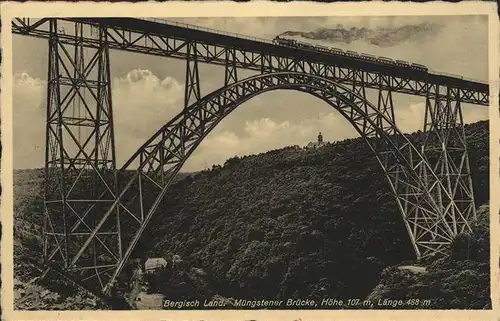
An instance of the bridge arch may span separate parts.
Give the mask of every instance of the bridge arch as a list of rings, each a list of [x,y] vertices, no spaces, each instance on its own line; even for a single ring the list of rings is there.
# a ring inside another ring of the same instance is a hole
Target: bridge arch
[[[107,290],[123,268],[138,240],[152,216],[157,212],[159,206],[174,178],[189,157],[208,134],[227,116],[241,104],[258,95],[270,91],[283,89],[294,90],[310,94],[322,100],[334,108],[347,119],[369,146],[388,179],[390,187],[400,211],[417,256],[421,257],[438,253],[445,253],[445,249],[455,235],[469,228],[470,217],[462,217],[452,222],[442,215],[443,211],[441,199],[452,196],[439,194],[432,193],[433,187],[441,183],[429,164],[418,150],[387,116],[368,101],[348,88],[332,80],[320,76],[297,72],[276,72],[250,77],[214,91],[188,107],[163,126],[127,161],[121,170],[136,169],[135,173],[123,186],[113,205],[109,208],[99,223],[72,260],[71,265],[75,265],[96,234],[118,208],[123,215],[130,214],[137,225],[131,229],[130,238],[124,235],[119,243],[123,244],[125,251],[122,255],[121,245],[117,252],[117,266],[108,282]],[[138,168],[133,168],[133,163],[139,163]]]

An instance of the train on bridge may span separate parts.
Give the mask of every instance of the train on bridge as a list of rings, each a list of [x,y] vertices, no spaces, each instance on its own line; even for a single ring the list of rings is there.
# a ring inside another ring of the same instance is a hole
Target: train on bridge
[[[390,58],[384,57],[378,57],[370,54],[358,53],[353,51],[347,50],[345,51],[341,49],[332,47],[333,48],[329,48],[321,45],[315,45],[308,43],[303,42],[293,39],[289,39],[278,36],[273,39],[273,44],[281,46],[290,47],[305,50],[309,50],[323,52],[352,58],[365,60],[376,63],[395,66],[412,69],[414,71],[427,73],[430,70],[424,65],[418,64],[400,60],[394,60]]]

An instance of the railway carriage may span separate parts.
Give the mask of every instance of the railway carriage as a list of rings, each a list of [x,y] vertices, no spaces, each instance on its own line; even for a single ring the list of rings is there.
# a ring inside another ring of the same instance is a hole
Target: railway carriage
[[[330,51],[336,54],[344,55],[345,54],[343,50],[338,48],[332,48],[334,47],[330,48]]]
[[[428,68],[424,65],[413,63],[412,62],[411,67],[417,70],[423,71],[427,72],[428,70]]]
[[[382,63],[387,64],[393,65],[395,64],[394,60],[391,59],[386,57],[380,56],[382,57],[378,57],[378,61]]]
[[[409,67],[411,66],[410,63],[409,63],[405,61],[400,60],[396,60],[396,64],[400,66]]]
[[[360,57],[367,60],[372,61],[377,61],[377,57],[373,55],[369,54],[368,54],[362,53],[364,54],[360,54]]]
[[[358,53],[353,51],[347,50],[345,53],[347,56],[356,57],[356,58],[360,56],[359,55]]]

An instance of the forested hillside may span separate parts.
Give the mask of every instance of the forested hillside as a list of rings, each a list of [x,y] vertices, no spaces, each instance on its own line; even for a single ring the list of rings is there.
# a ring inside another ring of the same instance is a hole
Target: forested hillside
[[[414,263],[414,253],[400,215],[381,169],[365,143],[359,138],[332,143],[317,150],[305,150],[295,147],[289,147],[260,154],[230,159],[222,166],[215,166],[210,170],[191,175],[179,181],[169,190],[159,214],[153,218],[134,252],[134,259],[161,256],[169,259],[175,254],[181,256],[185,265],[201,268],[207,273],[202,280],[194,279],[189,273],[164,275],[156,290],[165,294],[171,299],[210,298],[217,294],[227,298],[249,299],[298,298],[341,298],[391,297],[394,284],[408,283],[406,289],[411,288],[411,280],[392,277],[397,274],[390,267],[405,262]],[[40,230],[43,171],[15,172],[16,221],[15,236],[16,277],[26,280],[35,275],[26,261],[40,252],[39,234]],[[483,121],[467,126],[466,131],[473,182],[477,206],[487,203],[489,198],[489,177],[488,122]],[[463,264],[476,278],[478,284],[489,285],[489,270],[484,269],[484,256],[477,258],[466,257]],[[482,308],[489,303],[489,289],[480,286],[467,291],[477,299],[472,302],[459,301],[454,308]],[[489,252],[488,231],[481,228],[481,242],[474,243],[485,253]],[[461,269],[444,268],[448,261],[443,266],[435,265],[440,279]],[[446,295],[462,295],[459,284],[464,280],[457,278],[458,283],[447,288]],[[409,135],[417,144],[424,136],[419,133]],[[417,280],[423,290],[430,281]],[[430,291],[430,295],[439,295],[439,291]],[[481,264],[469,263],[475,260]]]
[[[414,254],[401,218],[382,172],[365,143],[360,138],[333,143],[317,150],[302,150],[290,147],[257,155],[231,159],[222,167],[217,167],[180,182],[169,193],[163,210],[153,219],[136,252],[144,256],[167,256],[177,254],[192,264],[206,269],[211,278],[209,296],[215,293],[228,297],[247,298],[322,298],[326,296],[345,299],[366,297],[379,281],[381,272],[388,266],[414,259]],[[485,204],[489,198],[488,122],[480,122],[466,127],[470,161],[477,205]],[[411,134],[411,139],[418,144],[423,138],[423,134]],[[490,297],[482,297],[480,301],[488,301]],[[487,285],[489,275],[483,275]],[[196,297],[200,293],[192,293],[191,297]]]
[[[400,299],[404,301],[419,299],[419,303],[414,306],[406,305],[405,308],[414,309],[426,308],[443,309],[476,309],[491,308],[490,291],[489,230],[489,206],[482,206],[477,214],[479,218],[473,228],[474,234],[470,236],[463,236],[456,239],[452,246],[452,255],[447,258],[443,258],[424,264],[425,271],[405,266],[392,266],[384,270],[381,275],[381,280],[368,297],[373,303],[385,299]],[[424,305],[424,300],[428,300]]]

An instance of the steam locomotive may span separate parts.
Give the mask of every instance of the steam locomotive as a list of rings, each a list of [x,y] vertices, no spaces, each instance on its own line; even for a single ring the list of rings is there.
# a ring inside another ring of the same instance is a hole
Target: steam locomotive
[[[282,46],[295,48],[329,53],[337,55],[345,56],[358,59],[366,60],[382,64],[388,65],[392,65],[402,67],[409,68],[423,72],[428,72],[428,68],[425,66],[420,64],[412,63],[400,60],[393,60],[389,58],[385,57],[377,57],[373,55],[360,53],[348,50],[345,51],[341,49],[337,48],[329,48],[325,46],[318,45],[314,45],[296,40],[284,38],[278,36],[273,39],[273,44]]]

